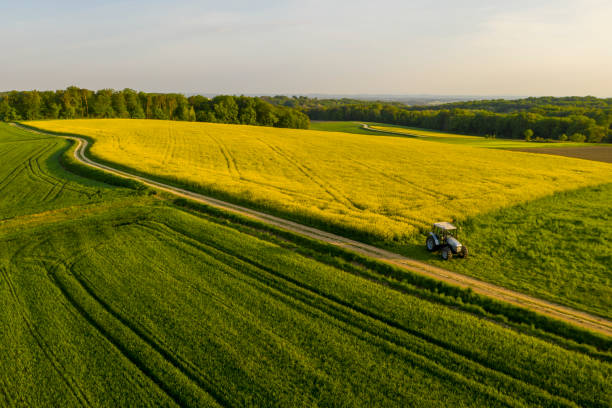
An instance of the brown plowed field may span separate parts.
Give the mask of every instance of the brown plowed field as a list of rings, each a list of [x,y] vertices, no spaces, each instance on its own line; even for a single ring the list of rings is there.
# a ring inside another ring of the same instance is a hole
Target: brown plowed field
[[[519,149],[513,148],[507,150],[533,153],[537,153],[563,156],[583,159],[603,162],[612,163],[612,146],[587,146],[585,147],[553,147],[531,148]]]

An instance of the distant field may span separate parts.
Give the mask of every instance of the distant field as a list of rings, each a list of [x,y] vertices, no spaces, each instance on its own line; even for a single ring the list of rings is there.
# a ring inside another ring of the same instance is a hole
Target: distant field
[[[457,134],[453,133],[406,127],[399,126],[374,124],[369,126],[373,129],[383,131],[388,131],[400,133],[410,136],[414,136],[421,137],[423,140],[455,144],[459,144],[476,147],[499,148],[511,148],[532,149],[544,148],[553,149],[565,147],[588,147],[593,148],[595,144],[591,143],[563,142],[554,142],[549,143],[543,142],[527,142],[523,140],[498,138],[488,138],[480,136],[473,136]]]
[[[576,158],[612,163],[612,146],[581,146],[579,147],[544,147],[525,149],[511,149],[515,151],[523,151],[537,153],[557,155]]]
[[[0,125],[0,146],[6,143],[21,151],[0,168],[0,180],[17,168],[21,179],[1,185],[11,192],[10,201],[0,195],[1,211],[16,215],[0,225],[0,406],[67,406],[324,406],[570,406],[608,407],[608,391],[612,386],[612,364],[575,348],[566,348],[451,307],[416,297],[382,283],[375,270],[341,268],[300,253],[291,243],[217,215],[189,213],[160,197],[144,195],[84,179],[64,171],[56,160],[65,143],[53,138],[44,143],[57,143],[46,152],[48,160],[39,160],[41,175],[84,194],[59,194],[55,200],[41,200],[52,186],[22,169],[37,159],[40,141],[28,141],[32,134]],[[38,186],[19,190],[31,182]],[[96,192],[95,200],[83,192]]]
[[[567,142],[556,142],[552,143],[534,142],[527,142],[519,140],[499,139],[488,139],[483,137],[462,135],[421,129],[402,127],[387,125],[370,125],[369,128],[379,131],[398,133],[404,134],[421,138],[420,140],[467,145],[475,147],[496,148],[502,148],[514,151],[548,154],[612,163],[612,146],[609,144],[602,144]],[[361,133],[364,129],[362,127],[354,133]],[[341,127],[347,131],[351,130],[345,125]]]
[[[373,132],[363,129],[360,122],[334,121],[311,121],[310,130],[319,131],[327,131],[340,132],[360,134],[372,135]]]
[[[391,132],[388,134],[403,134],[409,137],[416,137],[420,138],[419,140],[479,147],[506,149],[532,149],[547,148],[554,149],[562,147],[594,147],[593,143],[560,142],[550,143],[525,142],[521,140],[497,138],[493,139],[489,139],[479,136],[473,136],[423,129],[394,125],[374,123],[366,122],[372,129],[385,132]],[[335,131],[358,134],[381,135],[381,133],[365,129],[361,126],[364,122],[322,121],[324,122],[313,122],[310,129],[322,131]]]
[[[612,177],[612,165],[543,155],[537,156],[520,153],[455,145],[441,150],[439,144],[408,138],[356,135],[337,133],[201,123],[135,120],[71,120],[34,122],[29,124],[48,130],[86,135],[95,141],[90,153],[97,158],[213,194],[252,204],[271,211],[387,241],[404,240],[425,229],[435,220],[461,220],[504,207],[545,196],[560,191],[606,182]]]

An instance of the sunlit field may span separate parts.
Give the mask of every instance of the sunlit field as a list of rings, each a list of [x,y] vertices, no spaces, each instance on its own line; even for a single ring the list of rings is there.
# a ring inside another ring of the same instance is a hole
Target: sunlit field
[[[0,124],[0,150],[5,160],[0,164],[1,212],[8,215],[0,224],[0,406],[54,407],[215,406],[472,406],[573,406],[606,407],[611,380],[610,347],[577,347],[571,338],[536,336],[521,324],[482,318],[475,306],[485,302],[476,298],[466,302],[386,277],[382,265],[351,263],[333,256],[318,243],[275,231],[220,211],[191,211],[164,197],[100,183],[68,172],[60,166],[68,143]]]
[[[388,135],[395,135],[416,138],[421,138],[419,140],[452,144],[458,144],[475,147],[507,149],[529,149],[550,148],[573,147],[581,147],[606,146],[606,143],[584,143],[567,141],[563,142],[527,142],[518,139],[490,138],[424,129],[403,126],[369,122],[351,121],[313,121],[310,128],[313,130],[322,131],[341,132],[357,134],[364,134],[373,136],[382,135],[384,131]],[[364,128],[363,124],[367,124],[371,129]]]
[[[418,137],[422,140],[479,147],[496,148],[520,148],[524,149],[529,148],[554,147],[575,147],[592,146],[597,145],[592,143],[583,143],[566,141],[562,142],[557,141],[553,143],[535,142],[527,142],[523,140],[489,137],[465,135],[447,132],[399,126],[379,124],[371,124],[370,128],[375,130],[389,132],[404,134],[408,136]]]
[[[435,220],[462,220],[472,216],[561,191],[606,182],[612,177],[612,165],[565,158],[425,142],[417,139],[257,127],[250,126],[140,120],[102,119],[28,122],[33,126],[52,131],[85,135],[95,140],[90,153],[97,158],[199,190],[281,213],[385,240],[400,240],[426,228]]]

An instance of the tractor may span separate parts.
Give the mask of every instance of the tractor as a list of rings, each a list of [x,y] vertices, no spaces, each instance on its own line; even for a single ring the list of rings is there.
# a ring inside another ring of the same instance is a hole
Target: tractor
[[[432,252],[437,250],[441,250],[441,257],[445,260],[450,260],[455,254],[463,258],[467,258],[468,254],[468,248],[460,243],[457,238],[458,228],[448,222],[438,222],[433,224],[433,230],[428,235],[426,242],[426,247],[428,251]]]

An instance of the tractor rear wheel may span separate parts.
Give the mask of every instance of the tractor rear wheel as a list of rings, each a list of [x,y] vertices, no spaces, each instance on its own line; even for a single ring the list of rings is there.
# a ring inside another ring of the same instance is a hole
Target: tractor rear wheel
[[[429,236],[426,241],[426,246],[427,250],[431,252],[435,250],[435,242],[433,238],[434,237]]]
[[[447,246],[443,248],[442,251],[441,255],[444,260],[451,260],[453,256],[452,251],[450,247]]]
[[[460,252],[461,257],[463,258],[467,258],[468,256],[468,249],[464,244]]]

